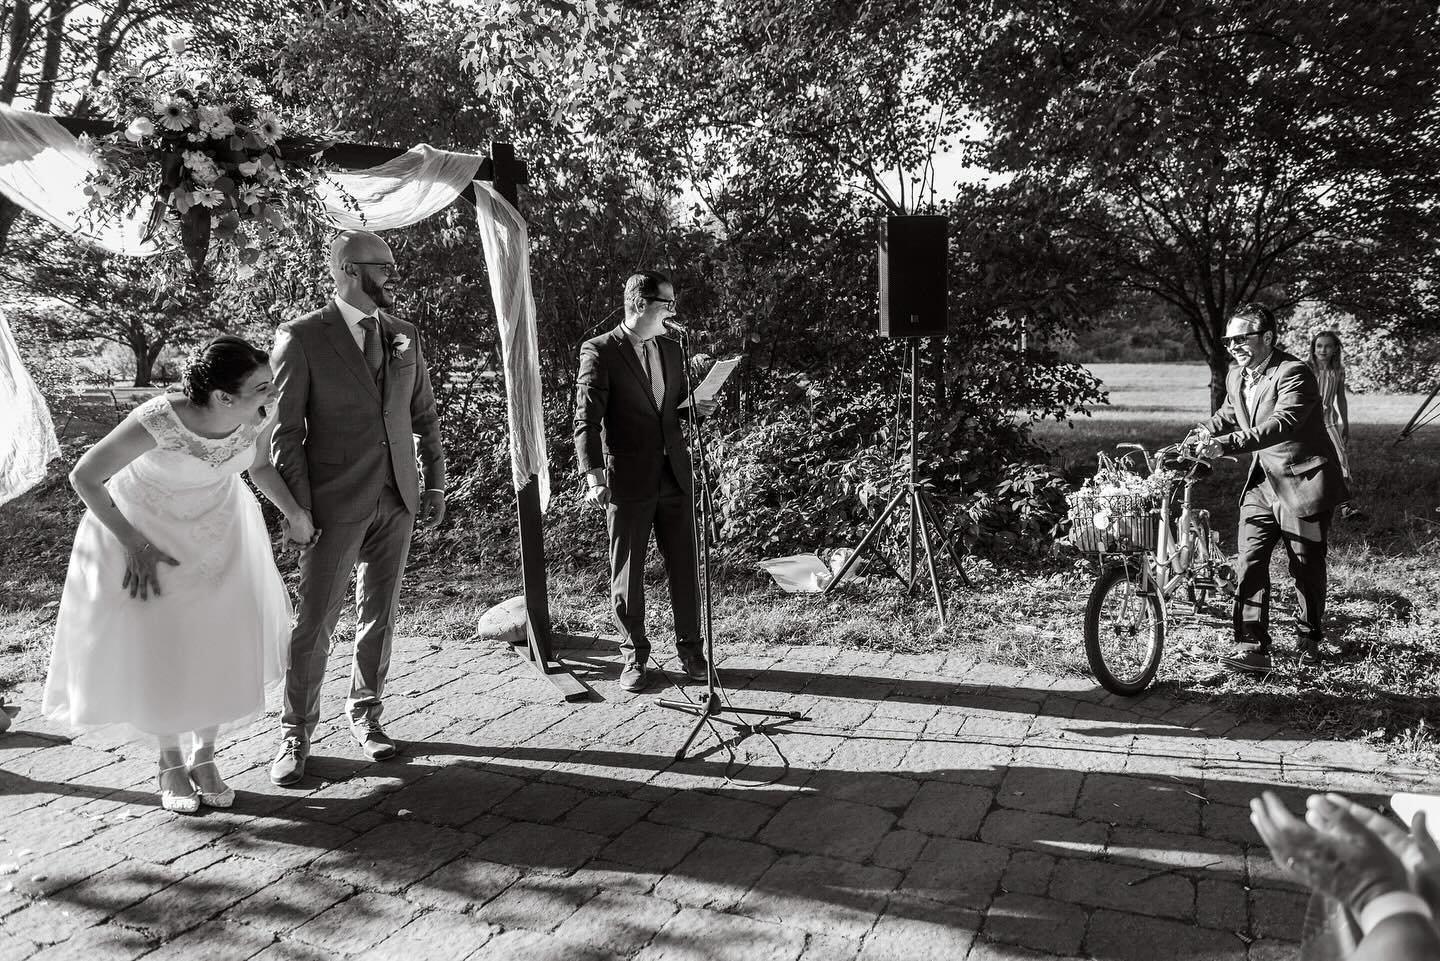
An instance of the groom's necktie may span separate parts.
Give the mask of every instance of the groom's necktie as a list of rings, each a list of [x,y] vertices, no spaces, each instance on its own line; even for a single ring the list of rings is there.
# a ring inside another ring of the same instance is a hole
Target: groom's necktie
[[[365,332],[364,341],[364,354],[366,363],[373,377],[378,380],[383,360],[383,355],[375,316],[365,316],[358,322]]]
[[[653,397],[658,408],[663,407],[664,385],[658,348],[653,338],[643,342],[645,363]]]

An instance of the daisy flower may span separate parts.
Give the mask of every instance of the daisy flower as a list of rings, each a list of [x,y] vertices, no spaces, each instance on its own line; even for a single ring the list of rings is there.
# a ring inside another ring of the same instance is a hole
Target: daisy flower
[[[279,119],[273,112],[265,111],[258,114],[252,129],[256,136],[266,145],[273,145],[280,138],[282,131]]]
[[[173,131],[183,131],[190,124],[192,117],[192,112],[189,104],[181,98],[173,97],[166,100],[160,100],[155,102],[155,111],[160,122],[166,129]]]
[[[219,190],[212,187],[203,187],[193,192],[193,197],[195,202],[208,208],[214,208],[220,205],[224,200],[224,194]]]

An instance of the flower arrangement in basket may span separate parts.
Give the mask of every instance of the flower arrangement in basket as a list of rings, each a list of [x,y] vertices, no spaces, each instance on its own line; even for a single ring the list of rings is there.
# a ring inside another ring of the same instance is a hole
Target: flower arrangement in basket
[[[179,242],[197,275],[201,273],[212,240],[217,242],[217,263],[245,280],[269,262],[282,240],[299,228],[312,228],[328,222],[316,189],[325,172],[319,154],[337,135],[295,135],[256,82],[227,65],[216,65],[190,52],[185,37],[170,37],[168,55],[156,66],[123,68],[102,79],[96,92],[96,101],[114,117],[120,130],[98,139],[82,138],[82,145],[92,154],[96,166],[85,185],[91,219],[132,215],[146,203],[152,204],[143,239],[165,238]]]
[[[1087,479],[1079,489],[1067,495],[1070,543],[1083,551],[1100,552],[1127,552],[1156,549],[1158,541],[1159,509],[1162,502],[1170,494],[1181,475],[1174,470],[1160,469],[1144,477],[1101,454],[1099,468],[1094,477]]]

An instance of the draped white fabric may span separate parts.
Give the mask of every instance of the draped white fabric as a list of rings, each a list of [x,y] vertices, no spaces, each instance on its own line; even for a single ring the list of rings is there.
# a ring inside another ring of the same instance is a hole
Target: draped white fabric
[[[513,481],[518,491],[534,474],[537,478],[542,513],[549,507],[550,484],[541,392],[536,312],[530,278],[527,225],[517,210],[486,181],[474,181],[477,216],[502,345],[511,447]]]
[[[452,204],[473,180],[483,159],[479,156],[439,150],[421,143],[403,154],[373,168],[327,172],[326,178],[333,186],[322,186],[320,197],[326,205],[331,221],[343,229],[385,230],[411,225],[427,218]],[[347,205],[347,195],[358,205],[358,212]]]
[[[44,478],[48,462],[61,454],[54,427],[43,397],[23,365],[4,312],[0,310],[0,505],[16,497]]]
[[[327,172],[321,197],[335,226],[380,231],[416,224],[451,205],[472,182],[503,351],[514,481],[518,490],[532,474],[538,477],[542,512],[548,507],[550,488],[541,396],[535,309],[530,281],[527,230],[523,217],[486,182],[475,180],[483,157],[445,151],[423,144],[374,168]],[[145,256],[158,252],[154,246],[124,240],[139,237],[139,224],[109,224],[96,231],[78,220],[88,202],[81,189],[94,160],[53,117],[0,106],[0,191],[28,210],[78,238],[115,253]],[[22,386],[34,391],[7,332],[0,348],[0,427],[0,503],[43,478],[43,465],[58,452],[49,416],[38,394],[22,403]]]
[[[125,220],[81,223],[89,202],[83,191],[86,175],[94,169],[93,159],[81,146],[76,137],[48,115],[19,110],[0,103],[0,191],[22,207],[82,241],[113,253],[134,256],[152,256],[161,250],[154,244],[139,242],[150,207],[143,204],[133,217]]]

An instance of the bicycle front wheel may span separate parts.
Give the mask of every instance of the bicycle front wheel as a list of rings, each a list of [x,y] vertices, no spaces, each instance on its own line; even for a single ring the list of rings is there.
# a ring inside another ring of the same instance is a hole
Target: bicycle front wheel
[[[1103,687],[1115,694],[1132,696],[1143,692],[1154,679],[1163,652],[1165,628],[1161,605],[1151,586],[1148,590],[1140,570],[1118,565],[1105,569],[1097,580],[1087,604],[1084,621],[1085,649],[1092,672]]]

